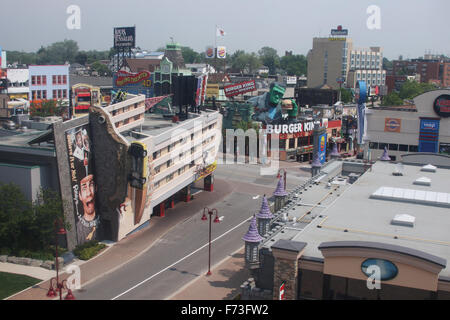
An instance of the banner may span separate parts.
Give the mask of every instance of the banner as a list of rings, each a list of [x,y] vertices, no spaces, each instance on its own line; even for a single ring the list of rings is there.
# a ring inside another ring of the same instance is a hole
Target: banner
[[[395,118],[385,118],[385,127],[384,131],[387,132],[400,132],[401,128],[401,119]]]
[[[206,47],[205,53],[205,57],[209,59],[212,58],[214,58],[215,54],[215,51],[213,46],[210,46]]]
[[[226,47],[222,46],[219,46],[217,49],[217,58],[221,59],[225,59],[226,57]]]
[[[145,101],[146,111],[153,107],[153,106],[157,104],[166,98],[172,95],[171,93],[170,95],[166,95],[157,97],[147,98]]]
[[[319,136],[319,138],[318,143],[319,141],[318,152],[319,159],[322,165],[323,164],[324,164],[326,160],[326,156],[327,138],[327,134],[326,132]]]
[[[75,222],[77,239],[77,243],[80,244],[90,240],[95,240],[100,220],[96,210],[95,200],[97,188],[95,182],[94,169],[92,151],[92,145],[90,139],[90,128],[88,124],[66,131],[67,148],[69,157],[69,166],[71,182],[73,203],[75,215]]]
[[[247,81],[227,86],[224,87],[224,92],[227,97],[230,97],[242,94],[256,90],[256,85],[255,80],[250,80],[252,81]]]
[[[365,113],[366,111],[366,107],[367,89],[365,81],[358,81],[357,84],[355,97],[358,105],[357,104],[358,120],[358,144],[362,144],[364,143],[363,139],[366,132],[365,121],[366,123],[366,117]]]

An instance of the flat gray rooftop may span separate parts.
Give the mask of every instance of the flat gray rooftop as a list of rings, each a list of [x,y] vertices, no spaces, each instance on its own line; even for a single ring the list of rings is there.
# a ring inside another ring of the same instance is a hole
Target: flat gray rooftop
[[[278,232],[273,242],[281,238],[308,243],[303,255],[318,258],[324,258],[318,248],[321,243],[333,241],[370,241],[402,246],[422,251],[450,261],[450,209],[438,206],[378,199],[371,199],[370,196],[379,188],[383,186],[446,193],[450,193],[450,170],[438,168],[435,173],[420,171],[420,166],[403,165],[403,176],[396,176],[392,174],[396,169],[396,164],[378,161],[352,185],[339,186],[336,194],[331,195],[321,203],[322,207],[316,207],[313,211],[311,223],[299,230],[284,227],[285,233]],[[311,188],[304,196],[304,201],[315,203],[327,190],[326,186],[320,184]],[[398,214],[407,214],[415,217],[415,223],[413,227],[392,225],[391,220]],[[431,179],[431,185],[427,186],[412,184],[419,177],[426,177]],[[304,206],[294,208],[293,216],[302,215],[308,208]],[[439,274],[446,277],[450,276],[450,267],[448,266]]]
[[[55,148],[53,144],[49,144],[45,142],[38,144],[29,145],[28,142],[46,133],[46,131],[35,130],[29,129],[27,131],[23,132],[19,130],[10,130],[0,129],[0,146],[11,147],[34,148],[47,150],[54,150]]]

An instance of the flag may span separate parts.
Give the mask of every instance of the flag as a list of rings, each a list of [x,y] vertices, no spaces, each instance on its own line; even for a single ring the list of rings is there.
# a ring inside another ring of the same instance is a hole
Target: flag
[[[224,36],[226,35],[225,31],[221,28],[217,27],[216,28],[216,35],[217,37]]]

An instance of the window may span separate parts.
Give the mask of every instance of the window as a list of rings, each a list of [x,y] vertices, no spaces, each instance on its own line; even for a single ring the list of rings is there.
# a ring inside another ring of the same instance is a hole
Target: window
[[[41,99],[41,90],[37,90],[37,99]]]
[[[289,140],[289,149],[294,149],[295,147],[295,140],[296,139],[292,138],[290,139]]]
[[[400,144],[399,147],[399,151],[408,151],[408,145],[404,145]]]
[[[56,76],[58,77],[57,80],[58,78],[57,84],[62,84],[62,79],[61,75]]]
[[[63,92],[63,98],[67,98],[67,90],[65,89],[61,92]]]
[[[168,168],[169,167],[172,165],[173,161],[171,159],[166,162]]]
[[[34,90],[32,90],[31,94],[31,98],[32,100],[36,100],[36,91]]]
[[[380,150],[384,150],[384,148],[388,146],[386,143],[379,143],[379,148]]]
[[[155,170],[155,174],[159,173],[161,168],[161,166],[157,166],[154,170]]]
[[[57,90],[53,90],[52,93],[52,98],[55,99],[57,98]]]
[[[378,149],[378,142],[370,142],[369,144],[369,148],[372,149]]]
[[[67,84],[67,75],[63,75],[63,84]]]
[[[413,145],[409,145],[409,152],[418,152],[418,146]]]
[[[37,85],[41,85],[41,76],[36,76],[37,82],[36,80]]]
[[[42,92],[42,99],[47,99],[47,92],[48,91],[44,90]]]
[[[397,151],[398,149],[398,144],[389,144],[389,150]]]
[[[191,136],[191,140],[195,139],[194,138],[194,133],[192,133]]]
[[[42,77],[42,85],[46,85],[47,83],[46,78],[47,78],[44,74]]]
[[[37,77],[33,76],[31,78],[32,85],[36,85],[36,78]]]
[[[52,78],[52,84],[55,85],[56,83],[56,75],[53,75]]]
[[[157,159],[160,155],[161,153],[161,151],[159,150],[153,153],[153,160]]]
[[[58,98],[59,100],[62,96],[62,91],[60,88],[58,91]]]

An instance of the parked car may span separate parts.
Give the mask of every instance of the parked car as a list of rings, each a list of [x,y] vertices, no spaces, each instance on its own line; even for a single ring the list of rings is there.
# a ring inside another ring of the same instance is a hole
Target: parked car
[[[10,120],[7,120],[3,122],[3,128],[7,129],[12,130],[16,129],[16,126],[14,122]]]

